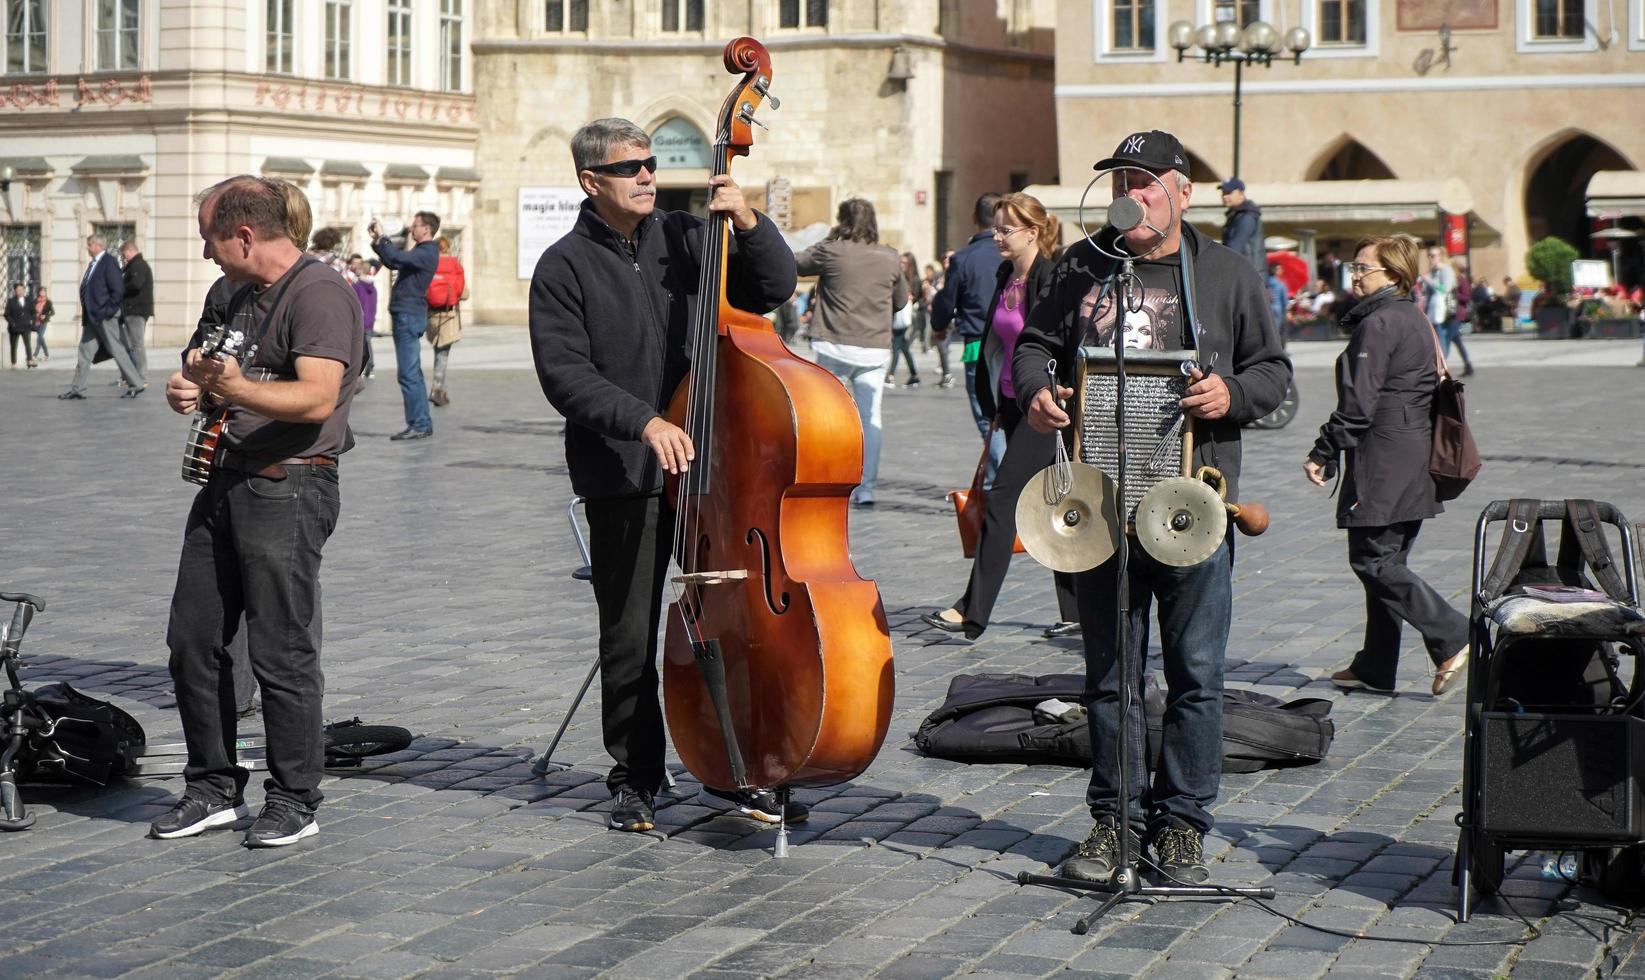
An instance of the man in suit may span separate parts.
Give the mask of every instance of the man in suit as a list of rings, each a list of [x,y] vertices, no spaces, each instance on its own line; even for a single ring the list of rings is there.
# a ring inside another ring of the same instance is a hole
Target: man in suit
[[[9,340],[11,364],[14,369],[18,367],[17,349],[20,337],[25,351],[28,367],[33,369],[37,365],[34,349],[34,330],[32,305],[26,297],[26,284],[19,282],[13,286],[14,295],[7,299],[4,314]]]
[[[127,240],[121,244],[120,250],[123,262],[123,297],[121,309],[121,341],[130,356],[139,379],[146,385],[146,356],[145,347],[147,322],[153,316],[153,280],[152,271],[133,240]]]
[[[85,400],[89,372],[100,346],[113,357],[127,386],[124,396],[133,399],[146,388],[121,341],[119,317],[124,296],[124,279],[117,260],[107,251],[105,238],[94,233],[86,238],[87,252],[91,260],[79,289],[82,331],[77,367],[69,390],[57,397],[63,400]]]

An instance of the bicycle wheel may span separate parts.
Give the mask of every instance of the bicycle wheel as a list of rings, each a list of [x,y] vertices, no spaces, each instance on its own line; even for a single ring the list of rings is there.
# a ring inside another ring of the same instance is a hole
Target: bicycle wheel
[[[1267,415],[1250,423],[1251,427],[1264,430],[1276,430],[1284,427],[1292,421],[1297,413],[1299,405],[1299,395],[1294,378],[1289,384],[1283,400],[1275,410]]]
[[[357,764],[361,758],[401,751],[411,744],[413,737],[409,730],[396,726],[365,725],[356,723],[343,723],[329,726],[325,729],[327,763]]]

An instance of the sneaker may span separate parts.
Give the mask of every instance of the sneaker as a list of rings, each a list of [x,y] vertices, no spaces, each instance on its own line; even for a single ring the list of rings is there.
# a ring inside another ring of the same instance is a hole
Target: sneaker
[[[945,389],[951,388],[954,384],[956,379],[951,375],[946,374],[941,376],[937,384],[938,388]]]
[[[726,791],[703,786],[698,795],[697,802],[705,806],[720,809],[733,809],[760,822],[774,824],[781,822],[785,816],[788,823],[804,822],[809,816],[809,808],[791,799],[785,811],[779,808],[776,794],[769,790],[761,789],[746,791]]]
[[[429,438],[433,435],[432,429],[416,429],[408,428],[390,437],[391,441],[396,441],[417,440]]]
[[[1058,872],[1059,876],[1084,881],[1106,883],[1111,879],[1118,865],[1119,841],[1114,818],[1110,815],[1098,819],[1086,839],[1079,844],[1074,854],[1064,862]],[[1141,844],[1139,836],[1133,831],[1128,831],[1133,856],[1140,856]]]
[[[270,800],[265,803],[259,815],[247,832],[244,841],[245,846],[253,848],[279,847],[289,845],[318,833],[319,828],[313,813],[304,810],[295,804],[278,800]]]
[[[1168,826],[1157,834],[1153,842],[1153,850],[1157,867],[1163,875],[1177,883],[1198,885],[1205,883],[1210,876],[1203,859],[1203,836],[1197,829],[1173,817]]]
[[[907,381],[904,387],[909,389],[918,388],[922,385],[920,381],[916,376]]]
[[[450,403],[449,396],[444,388],[436,388],[430,393],[429,400],[432,404],[438,407],[442,407]]]
[[[155,839],[173,839],[197,835],[210,828],[229,825],[248,818],[250,813],[242,797],[229,801],[211,802],[184,794],[168,812],[151,823],[150,836]]]
[[[885,387],[894,389],[898,387],[897,383],[894,378],[893,378],[888,375],[884,380],[883,385]]]
[[[79,391],[72,389],[57,396],[58,400],[86,400],[86,395]]]
[[[652,793],[629,786],[622,786],[615,795],[609,819],[609,826],[614,829],[631,832],[640,832],[652,830],[655,826],[655,819]]]

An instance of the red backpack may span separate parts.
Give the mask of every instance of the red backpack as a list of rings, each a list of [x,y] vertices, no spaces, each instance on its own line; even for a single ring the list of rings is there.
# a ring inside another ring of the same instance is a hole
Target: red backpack
[[[437,268],[429,287],[426,300],[431,309],[444,310],[456,307],[466,288],[465,272],[458,258],[453,255],[443,255],[438,261]]]

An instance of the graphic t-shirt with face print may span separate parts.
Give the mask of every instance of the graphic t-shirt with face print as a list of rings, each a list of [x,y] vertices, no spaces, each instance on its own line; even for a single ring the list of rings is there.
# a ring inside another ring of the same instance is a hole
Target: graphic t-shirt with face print
[[[1135,262],[1134,269],[1143,286],[1139,309],[1120,309],[1116,287],[1103,294],[1103,283],[1097,283],[1081,302],[1080,321],[1083,346],[1112,348],[1117,313],[1123,328],[1123,343],[1128,348],[1155,350],[1185,350],[1193,347],[1182,312],[1181,262],[1179,253],[1156,260]]]

